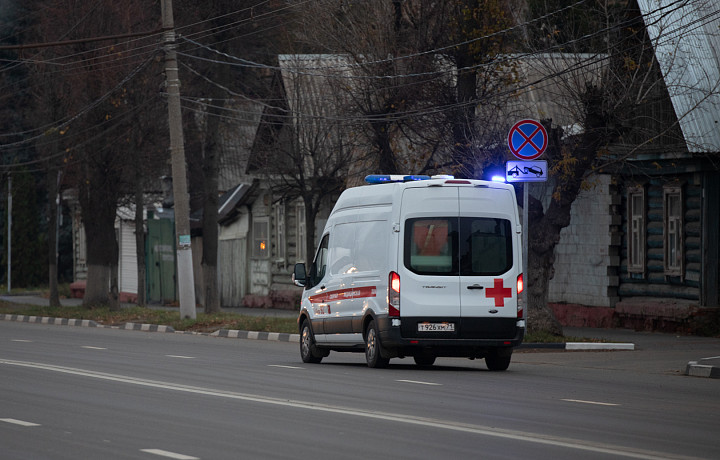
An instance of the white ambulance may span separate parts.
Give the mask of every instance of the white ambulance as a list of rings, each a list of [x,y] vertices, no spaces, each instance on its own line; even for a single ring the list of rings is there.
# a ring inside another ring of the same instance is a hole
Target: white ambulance
[[[341,194],[328,219],[312,264],[307,273],[304,264],[296,264],[293,276],[294,284],[304,287],[298,321],[301,338],[300,349],[302,360],[307,363],[318,362],[330,352],[365,352],[368,367],[385,367],[391,358],[413,357],[416,365],[431,366],[437,357],[484,358],[490,371],[508,369],[513,349],[523,341],[525,321],[521,295],[523,287],[521,244],[521,226],[513,186],[504,183],[476,180],[455,179],[451,176],[397,176],[371,175],[365,180],[372,184],[348,189]]]

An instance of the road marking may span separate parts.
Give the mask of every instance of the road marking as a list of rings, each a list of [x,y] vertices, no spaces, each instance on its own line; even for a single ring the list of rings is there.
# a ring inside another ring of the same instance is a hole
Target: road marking
[[[32,340],[18,339],[13,339],[10,341],[15,342],[30,343],[34,342]]]
[[[442,384],[436,383],[419,381],[409,380],[400,379],[395,381],[399,382],[408,383],[424,385],[435,386],[442,386]]]
[[[655,460],[659,458],[683,458],[687,459],[692,457],[673,455],[662,452],[557,436],[552,436],[525,431],[502,429],[490,426],[464,423],[454,421],[422,417],[407,414],[382,412],[378,411],[318,403],[309,401],[294,400],[192,386],[132,377],[40,363],[11,360],[0,358],[0,365],[5,365],[36,369],[119,383],[235,400],[328,413],[340,414],[347,416],[429,428],[446,430],[496,438],[604,454],[609,455],[648,460]]]
[[[103,347],[87,346],[82,346],[80,347],[85,349],[100,350],[106,350],[108,349]]]
[[[273,367],[291,369],[305,369],[302,367],[285,365],[268,365],[268,367]]]
[[[0,421],[13,424],[27,427],[31,427],[40,426],[39,424],[34,423],[15,419],[9,418],[2,418]]]
[[[592,401],[583,400],[569,399],[561,399],[562,401],[579,403],[586,404],[596,405],[609,406],[620,406],[620,404]]]
[[[179,460],[199,460],[199,458],[197,457],[184,455],[182,454],[171,452],[159,449],[141,449],[141,452],[143,452],[156,455]]]
[[[166,357],[182,359],[194,359],[196,358],[191,356],[175,355],[165,355]]]

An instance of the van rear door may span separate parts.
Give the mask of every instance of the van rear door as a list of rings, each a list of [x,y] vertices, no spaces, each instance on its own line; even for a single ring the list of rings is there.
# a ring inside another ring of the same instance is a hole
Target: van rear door
[[[403,191],[401,210],[401,242],[399,246],[398,271],[400,275],[401,297],[400,312],[401,318],[413,318],[412,325],[403,320],[403,332],[419,332],[415,320],[422,322],[456,322],[461,315],[460,304],[460,280],[457,274],[457,253],[453,249],[457,243],[457,219],[459,212],[458,191],[456,187],[432,186],[434,187],[409,187]]]
[[[517,276],[522,272],[515,262],[520,258],[515,257],[517,250],[515,232],[518,217],[513,193],[506,189],[486,187],[458,187],[459,196],[460,230],[459,250],[460,254],[460,289],[461,317],[466,318],[480,317],[491,318],[517,318]],[[466,322],[466,330],[471,322]]]

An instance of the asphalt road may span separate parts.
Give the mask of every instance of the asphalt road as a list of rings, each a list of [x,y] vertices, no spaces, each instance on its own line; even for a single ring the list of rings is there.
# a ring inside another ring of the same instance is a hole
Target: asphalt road
[[[720,350],[720,339],[665,337],[653,346],[654,335],[642,337],[637,351],[607,352],[516,352],[508,372],[487,372],[483,360],[439,359],[431,369],[419,369],[409,360],[393,360],[389,369],[368,369],[362,355],[333,353],[318,366],[301,363],[296,343],[217,338],[201,336],[34,324],[0,321],[0,459],[163,459],[370,458],[484,458],[493,459],[524,458],[717,458],[720,447],[720,384],[718,380],[683,376],[681,370],[688,357]]]

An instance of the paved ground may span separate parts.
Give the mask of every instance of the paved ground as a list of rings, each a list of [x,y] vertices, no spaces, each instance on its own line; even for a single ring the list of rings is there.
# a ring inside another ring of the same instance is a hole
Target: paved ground
[[[720,338],[713,338],[650,332],[639,332],[627,329],[568,328],[564,330],[566,336],[603,339],[612,344],[602,349],[627,349],[630,344],[632,352],[619,351],[613,358],[614,365],[636,369],[643,369],[649,372],[676,372],[697,377],[720,378]],[[269,340],[298,341],[297,334],[272,334],[249,331],[222,331],[214,334],[219,336]],[[289,310],[254,308],[224,308],[225,311],[248,315],[265,316],[295,317],[297,313]],[[0,295],[0,300],[21,304],[40,305],[47,305],[48,300],[41,297],[32,295],[14,296]],[[159,331],[166,330],[154,325],[128,325],[127,329],[137,329]],[[64,306],[72,306],[81,304],[81,299],[63,299],[60,303]],[[150,306],[152,308],[177,309],[176,307]]]

